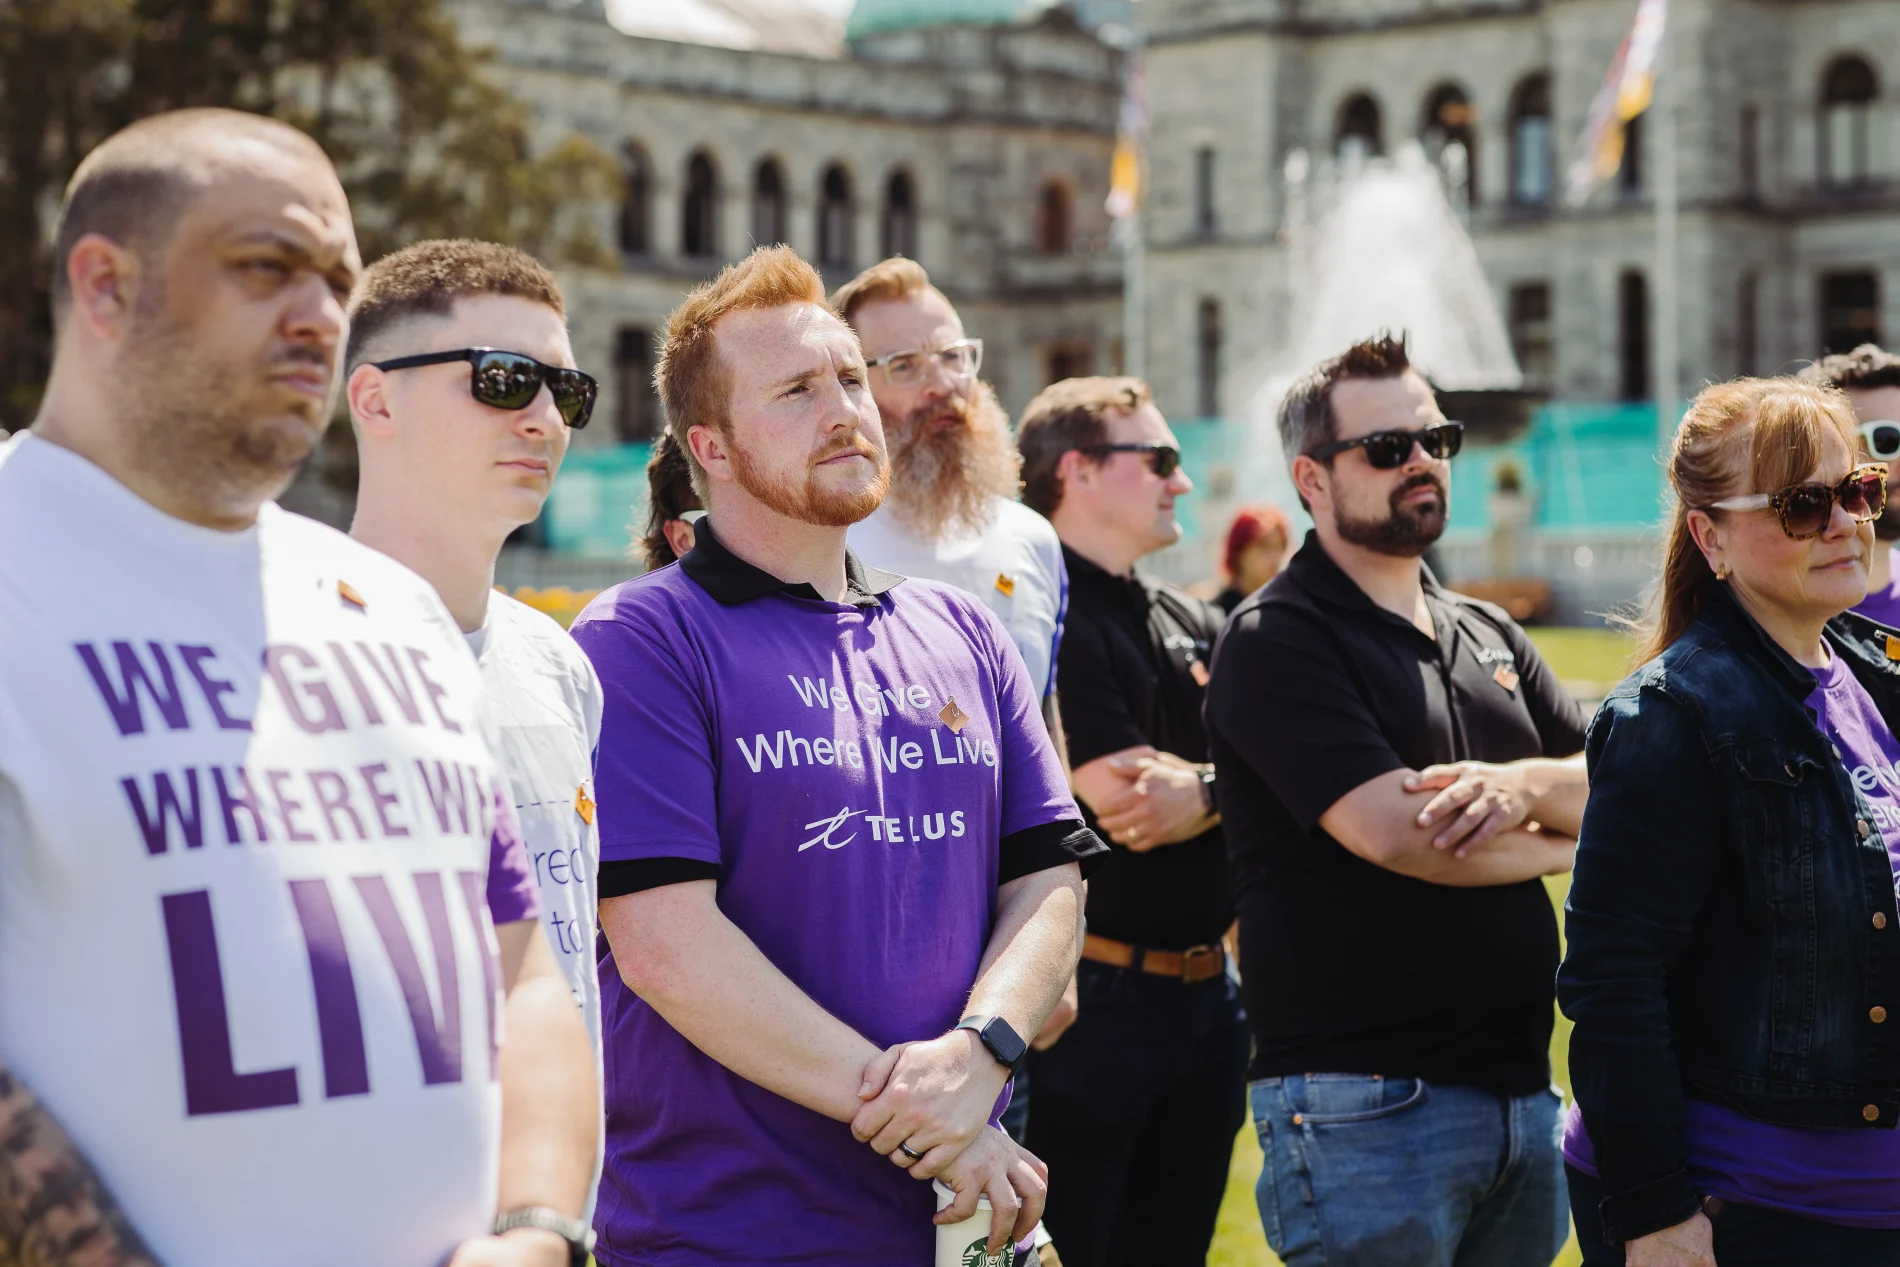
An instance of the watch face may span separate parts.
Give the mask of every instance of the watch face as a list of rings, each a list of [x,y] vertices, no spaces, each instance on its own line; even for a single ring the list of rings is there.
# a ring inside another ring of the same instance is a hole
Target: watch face
[[[1013,1067],[1020,1061],[1027,1048],[1027,1044],[1006,1021],[999,1017],[991,1021],[982,1031],[982,1037],[995,1055],[1004,1063]]]

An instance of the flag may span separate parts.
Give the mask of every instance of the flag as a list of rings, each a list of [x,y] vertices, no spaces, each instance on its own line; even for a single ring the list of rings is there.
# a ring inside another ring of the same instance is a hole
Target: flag
[[[1148,114],[1144,73],[1138,51],[1129,54],[1125,89],[1119,114],[1117,138],[1111,161],[1111,181],[1105,209],[1115,222],[1118,230],[1125,230],[1140,206],[1142,190],[1142,156],[1148,133]]]
[[[1666,22],[1668,0],[1639,0],[1637,12],[1621,43],[1587,115],[1584,129],[1566,172],[1566,200],[1572,207],[1583,204],[1597,185],[1615,173],[1622,162],[1628,122],[1643,112],[1652,101],[1656,66]]]

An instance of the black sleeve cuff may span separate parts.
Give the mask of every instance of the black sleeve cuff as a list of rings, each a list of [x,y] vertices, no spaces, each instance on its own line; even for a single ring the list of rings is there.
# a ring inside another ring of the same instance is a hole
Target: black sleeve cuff
[[[1025,829],[1003,837],[999,846],[999,885],[1036,872],[1073,862],[1079,864],[1084,880],[1107,858],[1110,849],[1080,820],[1060,820]]]
[[[679,857],[659,857],[643,859],[601,861],[598,871],[598,900],[604,900],[679,883],[719,878],[722,870],[717,864]]]
[[[1685,1171],[1680,1170],[1661,1179],[1605,1197],[1599,1207],[1603,1238],[1609,1245],[1622,1245],[1628,1241],[1685,1222],[1700,1208]]]

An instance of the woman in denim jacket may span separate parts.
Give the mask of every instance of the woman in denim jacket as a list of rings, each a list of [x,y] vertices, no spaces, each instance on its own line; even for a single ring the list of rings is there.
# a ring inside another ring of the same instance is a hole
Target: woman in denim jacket
[[[1592,793],[1582,822],[1558,995],[1575,1026],[1569,1057],[1577,1101],[1564,1137],[1573,1213],[1587,1264],[1674,1267],[1757,1264],[1900,1264],[1900,926],[1894,869],[1900,858],[1900,637],[1848,610],[1864,596],[1872,521],[1885,503],[1885,466],[1858,466],[1854,412],[1833,389],[1780,379],[1739,381],[1704,389],[1680,424],[1668,472],[1677,499],[1655,616],[1638,670],[1604,702],[1586,741]]]

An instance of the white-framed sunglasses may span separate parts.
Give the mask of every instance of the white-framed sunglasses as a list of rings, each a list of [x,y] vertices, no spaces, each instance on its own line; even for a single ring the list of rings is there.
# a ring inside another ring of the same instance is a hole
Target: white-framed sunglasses
[[[682,512],[678,517],[679,521],[690,526],[695,526],[707,516],[708,512],[703,509],[690,509]]]
[[[1871,420],[1859,424],[1857,430],[1871,457],[1883,461],[1890,461],[1900,457],[1900,421],[1886,420]]]

